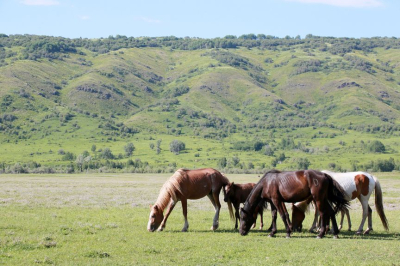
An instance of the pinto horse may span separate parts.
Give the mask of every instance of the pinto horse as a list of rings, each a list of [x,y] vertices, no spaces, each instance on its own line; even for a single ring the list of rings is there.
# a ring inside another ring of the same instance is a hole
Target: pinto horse
[[[375,206],[384,228],[388,231],[388,223],[384,211],[381,186],[377,178],[369,173],[363,172],[336,173],[325,170],[323,172],[328,174],[342,186],[345,192],[345,196],[346,200],[350,201],[358,198],[362,206],[363,211],[362,220],[356,234],[362,234],[365,221],[368,216],[368,227],[364,233],[365,234],[369,234],[369,232],[373,230],[372,225],[372,210],[368,203],[370,196],[375,189]],[[292,226],[294,230],[301,229],[302,225],[301,225],[305,217],[304,214],[308,204],[313,200],[309,199],[308,200],[294,204],[292,210]],[[340,230],[343,224],[344,214],[346,214],[348,219],[349,231],[351,230],[351,222],[348,212],[342,212],[342,216],[340,226]],[[316,228],[318,211],[316,208],[314,221],[310,231]]]
[[[219,194],[224,185],[230,184],[228,178],[215,169],[208,168],[206,169],[199,169],[195,170],[179,169],[165,182],[160,191],[157,201],[150,209],[149,221],[147,227],[148,231],[152,232],[156,230],[161,231],[165,228],[168,217],[178,201],[181,201],[183,214],[185,221],[182,232],[187,232],[189,225],[187,218],[187,199],[199,199],[208,196],[215,209],[215,215],[211,229],[216,230],[219,225],[219,216],[221,205],[219,199]],[[233,219],[233,209],[230,201],[227,202],[231,219]],[[167,209],[165,216],[163,214],[166,207]]]
[[[239,210],[240,204],[245,202],[252,189],[253,189],[256,184],[254,183],[236,184],[233,182],[228,184],[224,186],[225,192],[224,202],[228,202],[230,200],[235,210],[235,229],[239,228],[238,227],[238,220],[240,219],[239,214]],[[262,203],[261,201],[256,211],[260,216],[260,230],[262,229],[263,225],[263,211],[267,206]],[[252,227],[253,229],[256,225],[255,221]]]
[[[240,212],[240,229],[239,231],[241,235],[246,235],[255,219],[254,212],[260,201],[266,201],[271,203],[272,219],[273,227],[269,236],[273,237],[277,231],[276,226],[277,211],[278,211],[285,225],[286,231],[286,237],[289,238],[291,233],[291,229],[287,221],[288,217],[287,211],[284,202],[296,202],[305,200],[311,196],[315,199],[317,208],[320,212],[322,223],[322,227],[318,238],[324,237],[327,224],[331,218],[333,224],[334,236],[336,239],[339,232],[336,222],[335,215],[339,210],[344,209],[348,207],[348,201],[345,200],[343,190],[338,183],[331,178],[328,174],[313,170],[309,170],[289,172],[281,172],[276,170],[272,170],[264,174],[264,175],[252,190]]]

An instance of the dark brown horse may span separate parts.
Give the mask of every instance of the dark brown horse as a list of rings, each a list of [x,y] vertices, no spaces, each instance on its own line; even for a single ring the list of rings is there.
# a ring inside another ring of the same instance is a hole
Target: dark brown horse
[[[225,194],[224,201],[227,202],[230,200],[235,210],[235,229],[239,228],[238,227],[238,220],[240,219],[239,214],[239,210],[240,204],[245,202],[248,196],[256,184],[254,183],[236,184],[233,182],[226,185],[225,186]],[[260,230],[262,229],[263,225],[263,210],[268,206],[264,205],[261,201],[256,211],[260,216]],[[253,229],[256,225],[256,221],[255,221],[252,227]]]
[[[152,232],[156,230],[161,231],[165,228],[168,217],[178,201],[181,201],[183,214],[185,221],[182,231],[186,232],[189,226],[187,218],[187,199],[199,199],[208,196],[215,209],[215,215],[211,229],[216,230],[219,225],[219,216],[221,205],[219,199],[219,194],[224,185],[230,184],[228,178],[215,169],[208,168],[206,169],[199,169],[195,170],[179,169],[166,181],[160,191],[157,201],[150,209],[149,221],[147,227],[148,231]],[[231,218],[233,220],[233,209],[230,201],[228,201],[228,206]],[[166,214],[164,217],[163,213],[165,208],[167,208]]]
[[[326,225],[331,218],[333,224],[334,236],[336,239],[339,232],[336,223],[335,214],[340,210],[348,207],[348,202],[344,197],[344,193],[341,187],[327,174],[313,170],[309,170],[290,172],[281,172],[276,170],[272,170],[264,175],[252,190],[240,212],[240,229],[239,231],[241,235],[246,235],[254,221],[254,212],[260,201],[266,201],[271,204],[273,228],[269,236],[274,236],[277,231],[276,226],[277,211],[278,211],[284,223],[287,232],[286,237],[290,237],[291,231],[290,226],[287,221],[288,217],[287,211],[284,202],[290,202],[292,203],[305,200],[312,195],[316,203],[316,207],[319,209],[322,222],[322,229],[317,238],[321,238],[325,235]]]

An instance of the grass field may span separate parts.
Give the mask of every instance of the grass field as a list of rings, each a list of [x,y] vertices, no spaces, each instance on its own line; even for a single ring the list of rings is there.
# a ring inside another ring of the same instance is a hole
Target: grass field
[[[182,233],[183,219],[179,203],[169,218],[165,232],[148,233],[146,229],[150,205],[155,202],[160,188],[169,175],[134,174],[46,175],[1,175],[0,204],[1,211],[0,222],[0,265],[228,265],[259,265],[263,264],[296,265],[398,265],[400,260],[400,182],[399,173],[381,173],[377,174],[382,186],[386,214],[391,231],[385,232],[375,211],[372,197],[369,202],[373,210],[373,219],[374,231],[369,236],[355,236],[353,232],[342,231],[337,241],[330,236],[321,240],[315,239],[316,235],[307,232],[293,233],[291,239],[286,239],[283,224],[278,216],[278,233],[276,238],[267,238],[265,231],[253,230],[246,236],[240,236],[229,219],[226,204],[223,204],[220,219],[220,228],[214,232],[210,231],[213,215],[212,204],[206,199],[188,202],[189,233]],[[353,230],[357,229],[361,218],[361,211],[359,202],[353,202],[351,213]],[[228,175],[229,179],[238,183],[258,181],[257,175]],[[264,214],[266,227],[270,224],[270,212]],[[312,215],[308,215],[304,224],[306,228],[310,226]]]

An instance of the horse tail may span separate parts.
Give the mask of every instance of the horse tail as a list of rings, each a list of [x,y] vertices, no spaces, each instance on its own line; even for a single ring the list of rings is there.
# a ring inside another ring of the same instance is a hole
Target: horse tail
[[[382,194],[382,190],[380,184],[380,183],[376,177],[375,176],[371,176],[374,178],[375,182],[375,207],[378,214],[380,218],[385,229],[385,230],[389,230],[388,222],[384,212],[383,199]]]
[[[327,178],[329,182],[328,195],[328,200],[333,209],[335,215],[338,211],[344,211],[348,209],[349,208],[349,204],[348,200],[345,199],[345,192],[341,185],[328,174],[324,173],[325,177]]]
[[[221,179],[222,183],[222,188],[224,195],[224,199],[226,195],[225,186],[226,184],[227,186],[230,182],[228,178],[222,173],[218,172],[220,171],[215,170],[219,175]],[[235,215],[233,210],[232,203],[229,197],[228,198],[227,203],[230,217],[231,221],[235,221]]]

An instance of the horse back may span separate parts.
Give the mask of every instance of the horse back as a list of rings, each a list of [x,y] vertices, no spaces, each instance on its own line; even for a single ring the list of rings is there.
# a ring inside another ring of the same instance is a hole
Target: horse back
[[[178,169],[181,173],[182,177],[179,183],[181,190],[182,197],[189,199],[198,199],[203,197],[214,191],[220,192],[222,186],[228,184],[229,180],[218,171],[214,169],[210,168],[205,168],[203,169],[193,169],[195,170]]]
[[[256,184],[254,183],[246,183],[244,184],[234,184],[234,198],[235,202],[240,203],[244,203],[249,195]]]

